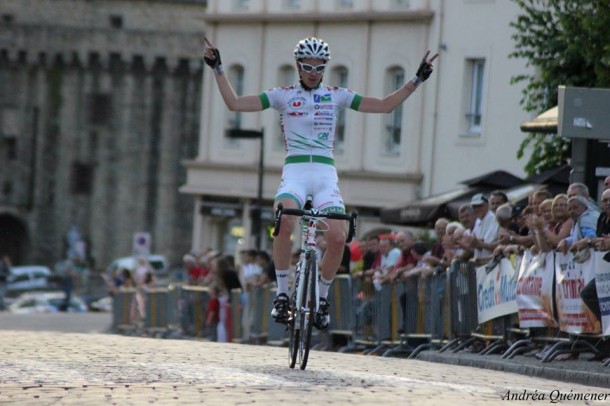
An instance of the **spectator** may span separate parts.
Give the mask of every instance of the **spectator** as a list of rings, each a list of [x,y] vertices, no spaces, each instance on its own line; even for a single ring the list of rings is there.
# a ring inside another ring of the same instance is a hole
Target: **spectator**
[[[184,268],[187,274],[187,280],[189,285],[201,285],[204,278],[207,274],[203,267],[198,264],[195,256],[191,254],[185,254],[182,259]]]
[[[372,275],[374,273],[374,269],[378,268],[380,263],[380,254],[379,250],[380,240],[378,236],[374,235],[367,238],[366,252],[363,257],[363,270],[356,272],[353,276],[360,278],[364,278],[368,275]]]
[[[9,255],[3,255],[0,259],[0,311],[5,309],[4,299],[6,292],[7,279],[10,273],[11,263]]]
[[[374,281],[378,279],[379,283],[377,286],[381,287],[381,281],[386,279],[394,268],[401,256],[401,252],[398,248],[394,247],[393,242],[390,237],[385,237],[380,240],[379,248],[380,256],[379,266],[371,271],[373,271],[372,276]]]
[[[587,205],[588,209],[592,210],[599,213],[600,209],[596,202],[590,198],[589,189],[585,184],[576,182],[572,183],[568,186],[567,192],[568,198],[576,196],[581,196],[587,201]]]
[[[531,197],[528,206],[532,214],[539,215],[539,207],[542,202],[547,199],[552,199],[552,194],[548,190],[544,189],[540,189],[533,192],[530,196]]]
[[[417,261],[413,269],[410,270],[403,273],[402,278],[405,280],[411,277],[421,275],[425,276],[428,272],[433,270],[427,263],[426,259],[430,254],[428,246],[425,242],[421,241],[416,241],[413,246],[412,251],[414,256]]]
[[[62,281],[62,289],[65,295],[64,299],[64,303],[60,307],[60,311],[68,311],[74,286],[74,278],[76,273],[75,268],[74,262],[72,258],[68,258],[63,261],[57,263],[55,268],[56,274],[60,276]]]
[[[436,240],[431,249],[431,255],[426,258],[426,260],[429,266],[434,267],[441,264],[441,261],[444,255],[443,241],[446,235],[446,229],[449,222],[446,218],[439,218],[435,223],[434,229],[435,229]]]
[[[205,312],[206,316],[206,335],[213,341],[219,341],[219,330],[225,330],[220,324],[220,302],[219,298],[221,290],[221,286],[213,285],[210,290],[210,295]]]
[[[596,226],[600,213],[590,209],[589,208],[587,199],[578,195],[568,198],[568,208],[569,214],[574,223],[569,236],[559,242],[557,249],[565,254],[569,248],[573,251],[586,247],[589,243],[588,239],[596,238]]]
[[[240,252],[241,260],[241,275],[242,285],[246,291],[250,291],[256,286],[258,279],[262,274],[262,269],[256,262],[256,257],[257,251],[253,249],[243,250]]]
[[[459,246],[458,241],[461,240],[463,234],[465,230],[464,226],[458,222],[452,222],[447,225],[445,238],[443,242],[444,254],[444,262],[447,268],[451,263],[454,259],[461,257],[463,254],[463,249]]]
[[[489,200],[490,211],[495,214],[497,209],[500,205],[505,204],[509,202],[508,197],[505,193],[499,190],[494,190],[496,191],[491,192]]]
[[[472,240],[473,239],[472,234],[476,219],[474,210],[472,206],[466,203],[459,208],[458,213],[459,220],[462,225],[464,230],[458,234],[455,241],[458,247],[462,249],[459,259],[464,260],[468,259],[473,256],[474,252],[471,246]]]
[[[474,255],[475,259],[482,259],[489,258],[498,244],[498,233],[499,227],[494,215],[489,209],[488,199],[481,193],[473,196],[471,203],[477,218],[473,232],[473,237],[471,246],[474,250]]]
[[[610,251],[610,188],[608,188],[602,193],[601,200],[601,204],[602,212],[599,217],[596,226],[596,237],[587,241],[587,245],[594,247],[597,251]],[[587,308],[594,314],[598,321],[601,321],[601,313],[595,279],[594,277],[581,291],[580,295]],[[607,357],[610,356],[610,349],[607,344],[602,350],[602,356],[597,358]],[[608,252],[604,257],[605,261],[610,262],[610,255]]]
[[[610,176],[607,176],[604,180],[604,190],[610,189]]]
[[[559,194],[553,198],[551,209],[552,219],[551,227],[547,228],[543,231],[544,236],[551,248],[555,248],[561,240],[569,236],[569,235],[574,223],[570,217],[568,211],[568,196],[565,194]]]
[[[414,244],[414,238],[412,232],[408,231],[400,232],[396,235],[396,242],[401,252],[400,258],[392,271],[389,275],[387,280],[382,281],[383,283],[396,281],[399,276],[404,272],[413,268],[417,262],[412,252],[412,248]]]
[[[134,277],[137,287],[143,286],[145,282],[146,276],[149,272],[153,272],[153,268],[145,257],[139,257],[134,271]]]
[[[265,286],[270,284],[274,284],[276,280],[275,275],[275,268],[270,256],[267,252],[261,250],[256,253],[255,262],[262,270],[262,272],[256,283],[257,286]]]

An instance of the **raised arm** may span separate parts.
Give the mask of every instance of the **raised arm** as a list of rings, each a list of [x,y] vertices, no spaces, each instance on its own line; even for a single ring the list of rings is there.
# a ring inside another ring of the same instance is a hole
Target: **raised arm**
[[[238,96],[225,75],[221,62],[219,50],[213,46],[207,38],[205,38],[204,62],[213,69],[214,75],[218,88],[225,103],[228,109],[232,111],[248,112],[261,111],[263,107],[258,95],[254,95]]]
[[[429,77],[433,70],[433,61],[440,55],[437,53],[429,59],[427,59],[431,51],[427,51],[414,77],[408,81],[405,85],[383,98],[379,98],[367,96],[363,97],[359,107],[358,111],[370,113],[390,113],[399,105],[405,101],[415,90],[415,89]]]

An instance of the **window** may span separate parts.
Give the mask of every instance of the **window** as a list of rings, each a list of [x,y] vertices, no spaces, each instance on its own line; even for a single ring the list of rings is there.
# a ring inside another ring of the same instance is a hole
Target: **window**
[[[72,164],[71,181],[71,190],[73,194],[79,194],[90,195],[92,191],[94,170],[92,165],[88,164],[80,163],[77,162]]]
[[[299,9],[301,6],[301,1],[299,0],[285,0],[285,8],[290,9]]]
[[[468,103],[465,110],[466,126],[466,135],[480,135],[481,129],[483,98],[484,74],[485,60],[481,59],[473,59],[468,61],[467,66],[467,74],[469,78],[470,89]]]
[[[235,91],[238,96],[244,95],[244,68],[239,65],[235,65],[230,68],[228,73],[228,78]],[[232,128],[237,129],[241,128],[242,124],[242,112],[234,112],[230,114],[228,121],[228,128]]]
[[[6,136],[4,139],[6,155],[6,160],[8,161],[12,161],[16,159],[17,159],[17,141],[16,137],[12,136]]]
[[[338,0],[338,6],[341,8],[352,8],[353,6],[353,0]]]
[[[94,125],[102,126],[110,124],[112,115],[112,98],[110,94],[97,93],[89,94],[88,101],[88,120],[89,124]]]
[[[346,110],[341,110],[338,115],[336,119],[335,138],[334,148],[336,153],[342,154],[344,149],[345,133]],[[332,72],[332,80],[337,86],[347,88],[348,86],[348,72],[347,68],[342,66],[335,68]]]
[[[297,75],[295,67],[290,65],[284,65],[279,68],[278,77],[278,85],[282,87],[291,86],[297,83]],[[275,128],[274,135],[274,140],[273,144],[274,150],[279,151],[283,150],[285,146],[284,139],[280,126],[277,127],[273,127]]]
[[[394,3],[396,7],[405,8],[409,8],[410,6],[410,0],[394,0]]]
[[[110,26],[113,28],[119,29],[123,27],[123,20],[122,16],[118,15],[112,15],[109,17],[110,21]]]
[[[234,9],[239,10],[247,10],[249,7],[249,0],[234,0]]]
[[[390,155],[399,155],[402,133],[403,104],[400,104],[390,115],[389,113],[386,123],[386,127],[384,153]],[[388,93],[398,89],[404,85],[405,81],[405,76],[403,68],[393,68],[389,70],[388,81]]]

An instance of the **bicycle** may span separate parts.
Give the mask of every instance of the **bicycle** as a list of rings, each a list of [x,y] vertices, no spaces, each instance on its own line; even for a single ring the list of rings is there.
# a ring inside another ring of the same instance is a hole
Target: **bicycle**
[[[316,209],[312,208],[312,197],[308,196],[304,209],[285,209],[281,203],[276,210],[274,236],[278,235],[283,215],[300,216],[301,232],[301,255],[296,267],[295,279],[290,294],[290,304],[291,314],[286,324],[289,338],[289,367],[294,369],[298,355],[300,369],[305,370],[307,363],[311,339],[313,324],[320,305],[318,284],[319,272],[316,256],[316,245],[315,238],[319,223],[323,223],[325,219],[336,219],[349,221],[349,230],[346,242],[350,243],[355,234],[357,213],[353,211],[350,215],[339,213],[322,213]]]

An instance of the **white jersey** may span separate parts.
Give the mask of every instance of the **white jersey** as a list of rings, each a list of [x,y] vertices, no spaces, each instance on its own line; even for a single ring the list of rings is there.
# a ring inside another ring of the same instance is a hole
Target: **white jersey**
[[[288,87],[279,87],[264,92],[259,95],[263,109],[271,107],[280,112],[280,124],[288,157],[295,156],[312,155],[332,158],[333,155],[337,116],[341,110],[348,107],[357,111],[363,97],[348,89],[337,87],[330,87],[322,84],[316,89],[306,90],[299,84]]]

